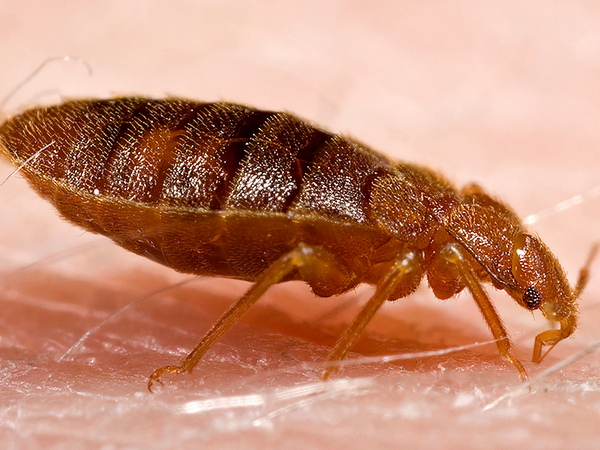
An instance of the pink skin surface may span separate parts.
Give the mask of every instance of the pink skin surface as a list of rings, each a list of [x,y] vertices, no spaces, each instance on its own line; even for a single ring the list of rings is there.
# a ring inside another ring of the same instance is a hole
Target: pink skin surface
[[[514,369],[498,357],[494,343],[435,356],[429,353],[492,339],[470,296],[439,302],[424,284],[415,295],[384,307],[355,348],[349,364],[327,383],[319,382],[320,364],[371,290],[367,286],[339,298],[317,300],[301,282],[275,286],[206,356],[191,376],[166,377],[153,395],[146,390],[147,376],[157,367],[177,362],[248,285],[237,281],[183,276],[120,249],[104,238],[87,234],[65,222],[16,175],[0,188],[0,440],[1,448],[69,447],[202,448],[218,447],[269,448],[508,448],[586,448],[597,446],[600,418],[600,352],[594,351],[545,375],[544,371],[593,346],[600,338],[600,263],[593,268],[591,281],[581,301],[581,324],[573,338],[559,344],[539,366],[529,362],[535,334],[547,328],[544,320],[521,309],[504,293],[488,288],[515,342],[516,350],[533,380],[530,389],[524,389]],[[80,56],[94,69],[90,77],[81,63],[51,63],[4,106],[4,115],[59,97],[104,97],[121,94],[174,95],[209,101],[230,100],[266,109],[291,111],[335,132],[345,132],[392,157],[436,167],[458,185],[476,181],[526,217],[582,194],[581,204],[541,219],[531,227],[553,249],[574,282],[593,242],[600,240],[600,199],[585,194],[600,183],[600,7],[584,1],[501,3],[489,7],[475,0],[403,2],[126,2],[109,0],[102,2],[13,2],[0,10],[1,92],[8,93],[49,56]],[[186,279],[189,283],[146,297],[147,293]],[[0,163],[2,179],[12,171],[10,164]],[[407,355],[396,361],[386,361],[386,355]]]

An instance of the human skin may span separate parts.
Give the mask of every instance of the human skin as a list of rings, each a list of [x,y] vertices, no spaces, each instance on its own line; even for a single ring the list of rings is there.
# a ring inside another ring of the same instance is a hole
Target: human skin
[[[177,362],[248,285],[238,281],[187,277],[123,251],[105,239],[85,233],[65,222],[16,175],[0,188],[0,261],[4,277],[0,287],[0,441],[22,447],[76,444],[151,447],[241,446],[245,448],[401,446],[462,447],[523,445],[550,448],[592,446],[597,436],[599,359],[597,351],[537,381],[536,375],[593,344],[600,336],[596,329],[600,285],[597,264],[581,304],[581,323],[573,338],[559,344],[539,366],[529,363],[535,334],[547,328],[545,321],[522,310],[506,294],[487,287],[515,341],[516,352],[535,382],[523,391],[515,369],[499,357],[493,344],[436,356],[427,353],[492,339],[469,294],[442,303],[424,285],[415,295],[383,307],[350,357],[380,356],[366,363],[349,365],[324,384],[319,381],[320,364],[369,293],[369,287],[336,299],[316,299],[301,282],[277,285],[209,352],[191,376],[164,377],[165,386],[149,395],[145,379],[156,367]],[[49,56],[81,56],[94,70],[90,77],[81,63],[52,63],[5,106],[5,114],[49,99],[41,94],[57,88],[62,96],[175,95],[210,101],[225,99],[268,109],[291,111],[331,131],[347,133],[391,157],[435,167],[460,186],[473,180],[526,217],[598,185],[600,92],[597,88],[600,10],[581,2],[556,1],[492,7],[465,0],[450,2],[420,2],[412,6],[370,2],[328,3],[195,4],[104,2],[99,5],[65,1],[57,5],[4,5],[0,14],[0,44],[4,60],[0,80],[6,94]],[[598,233],[600,210],[595,196],[574,207],[544,218],[531,226],[554,251],[574,282]],[[112,314],[152,291],[186,280],[190,282],[142,299],[118,315]],[[382,360],[383,355],[418,354],[392,363]],[[509,392],[515,395],[484,411],[485,407]],[[83,335],[92,330],[83,343],[64,356]],[[0,173],[6,177],[13,169],[3,162]]]

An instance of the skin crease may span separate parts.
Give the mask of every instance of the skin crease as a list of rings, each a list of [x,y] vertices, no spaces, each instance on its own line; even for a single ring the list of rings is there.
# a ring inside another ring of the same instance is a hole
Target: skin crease
[[[158,366],[174,363],[189,351],[211,323],[248,287],[245,283],[205,278],[140,302],[96,331],[67,360],[57,361],[81,336],[113,312],[154,289],[188,279],[66,224],[16,176],[0,188],[1,267],[5,274],[39,261],[36,266],[0,286],[0,388],[3,398],[0,440],[21,446],[73,443],[150,447],[235,444],[250,448],[291,446],[359,447],[366,442],[382,445],[506,446],[510,444],[560,448],[566,445],[590,446],[596,437],[599,357],[597,352],[534,384],[532,388],[482,414],[484,406],[521,386],[515,371],[498,357],[494,344],[450,355],[350,366],[324,386],[317,383],[320,366],[301,363],[323,361],[336,339],[370,292],[364,288],[339,299],[315,299],[301,283],[276,286],[206,357],[191,376],[165,377],[166,387],[151,396],[145,390],[146,377]],[[489,8],[470,1],[457,1],[442,7],[435,1],[411,7],[364,2],[326,7],[296,3],[184,7],[108,2],[100,9],[67,1],[49,11],[23,3],[5,7],[0,16],[3,65],[0,81],[6,93],[49,56],[68,54],[84,57],[95,71],[90,78],[79,64],[54,64],[19,92],[6,109],[37,101],[39,94],[57,88],[67,97],[123,94],[178,95],[206,101],[225,99],[273,110],[288,110],[332,131],[348,131],[366,144],[393,157],[436,167],[460,186],[473,180],[527,216],[597,185],[600,101],[597,80],[600,12],[582,3],[560,2]],[[383,308],[354,350],[353,357],[427,351],[489,340],[491,336],[469,295],[445,302],[437,301],[424,285],[414,296]],[[486,286],[515,340],[516,351],[532,377],[596,341],[600,284],[596,266],[581,304],[581,323],[573,338],[557,346],[539,368],[529,362],[535,334],[546,327],[538,313],[535,321],[505,294]],[[599,200],[590,198],[578,206],[540,221],[533,228],[556,254],[574,282],[592,243],[598,239]],[[72,252],[56,261],[42,259],[73,248]],[[9,164],[1,164],[2,176],[11,172]]]

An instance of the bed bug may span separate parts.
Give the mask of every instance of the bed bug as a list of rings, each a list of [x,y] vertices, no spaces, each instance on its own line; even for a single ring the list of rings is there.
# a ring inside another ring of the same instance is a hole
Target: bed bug
[[[55,106],[30,109],[6,121],[0,128],[0,149],[21,172],[40,195],[52,203],[63,217],[87,230],[104,235],[126,249],[184,273],[235,278],[254,282],[244,295],[229,308],[179,364],[156,369],[148,379],[149,390],[165,374],[190,373],[210,347],[275,283],[303,279],[317,296],[327,297],[345,292],[364,282],[377,287],[328,357],[324,380],[335,370],[383,303],[405,297],[415,291],[425,276],[435,296],[445,300],[468,288],[496,340],[500,355],[517,369],[522,379],[527,377],[524,367],[514,355],[512,342],[482,283],[487,282],[509,294],[518,304],[530,311],[539,310],[555,327],[536,335],[532,360],[540,362],[544,346],[552,347],[575,332],[578,316],[577,300],[587,282],[592,256],[581,271],[577,285],[572,289],[557,259],[539,238],[529,233],[514,211],[473,183],[459,190],[437,172],[416,164],[395,162],[353,140],[321,130],[290,114],[263,111],[232,103],[202,103],[180,99],[152,99],[131,97],[102,100],[74,100]]]

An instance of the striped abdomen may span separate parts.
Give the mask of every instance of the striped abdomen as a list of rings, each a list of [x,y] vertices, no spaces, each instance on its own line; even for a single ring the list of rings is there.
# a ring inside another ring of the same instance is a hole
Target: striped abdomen
[[[24,164],[23,172],[42,195],[53,203],[66,218],[92,231],[106,235],[125,248],[184,272],[232,276],[251,280],[282,254],[294,248],[300,241],[325,247],[343,260],[357,277],[357,282],[364,281],[380,248],[390,241],[390,234],[400,235],[400,242],[385,249],[386,257],[407,242],[424,247],[436,229],[424,206],[403,203],[403,198],[389,198],[388,194],[410,197],[404,177],[398,177],[399,168],[384,157],[351,140],[319,130],[289,114],[267,112],[229,103],[200,103],[182,100],[152,100],[140,98],[122,98],[112,100],[68,102],[58,106],[30,110],[7,121],[0,129],[0,137],[5,151],[17,166]],[[402,192],[397,193],[389,181],[400,181]],[[410,166],[401,166],[409,179],[415,171]],[[389,201],[399,201],[398,212],[387,206]],[[404,220],[400,231],[393,221]],[[374,197],[373,190],[379,183],[380,193]]]

